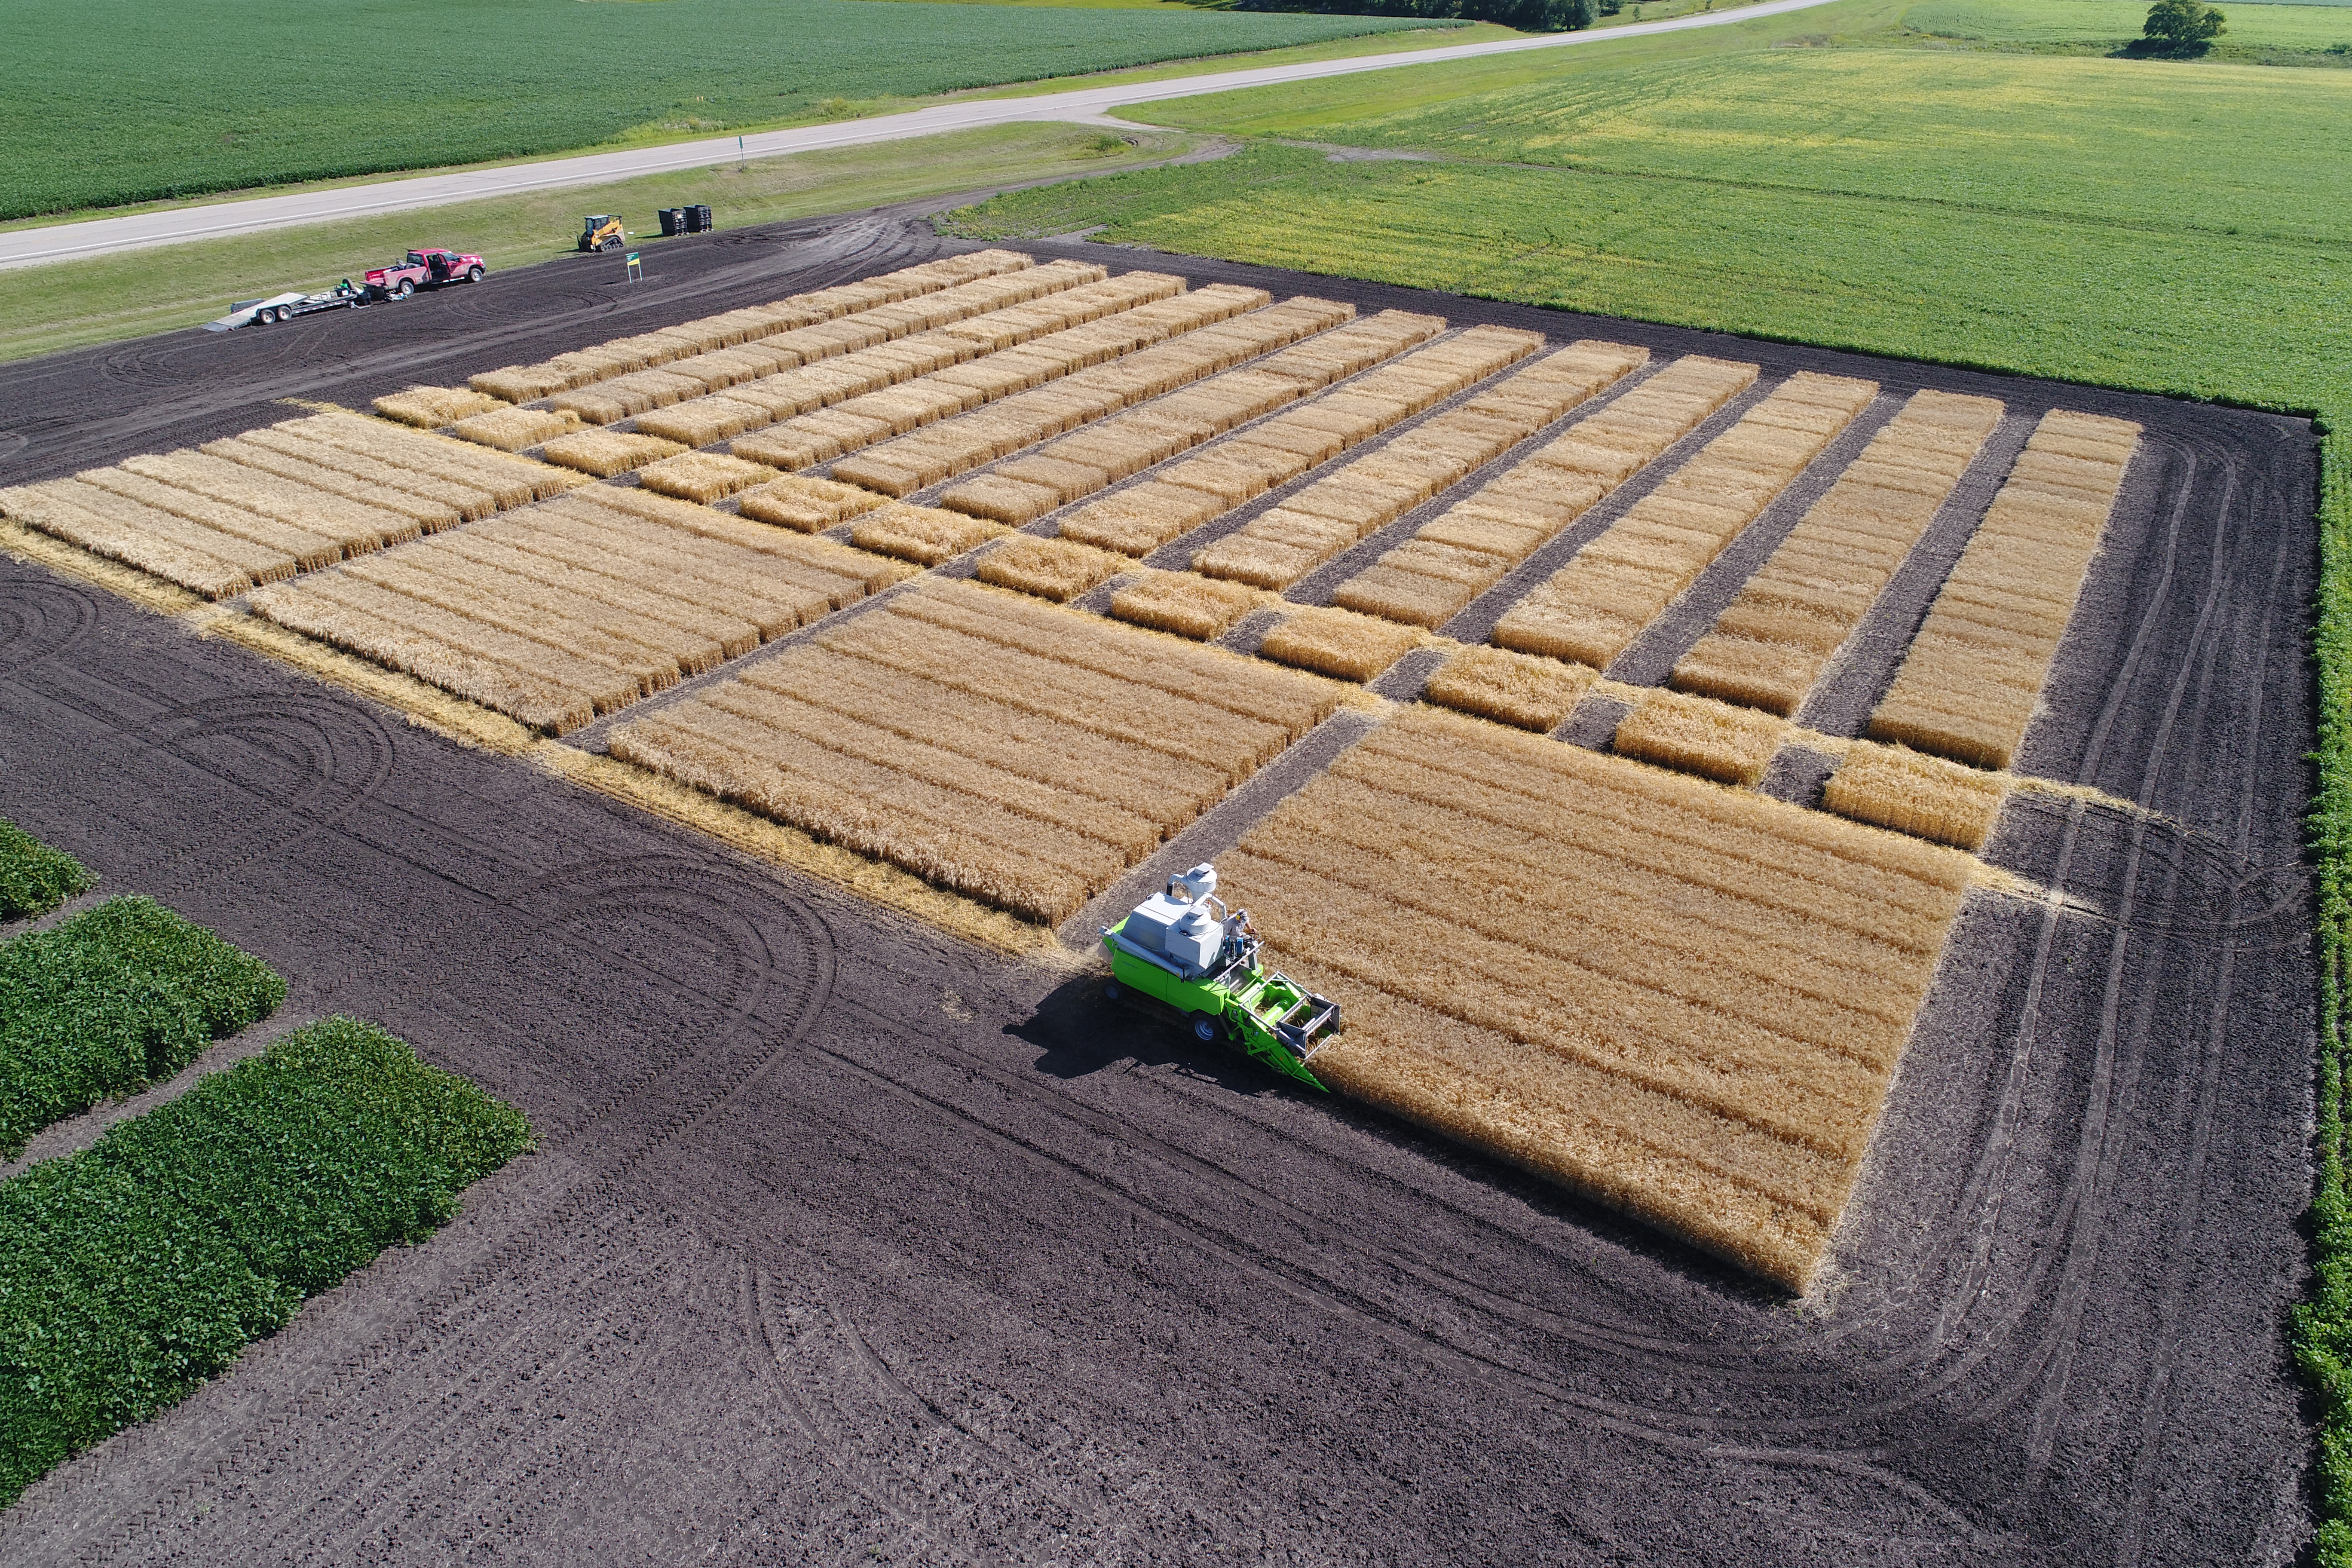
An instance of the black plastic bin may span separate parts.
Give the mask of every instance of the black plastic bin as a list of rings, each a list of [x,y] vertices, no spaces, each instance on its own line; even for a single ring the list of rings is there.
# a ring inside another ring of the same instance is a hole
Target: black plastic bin
[[[708,205],[690,206],[685,209],[687,231],[690,233],[706,232],[713,228],[712,210]]]
[[[671,207],[660,209],[658,215],[661,236],[665,237],[674,237],[685,231],[686,208]]]

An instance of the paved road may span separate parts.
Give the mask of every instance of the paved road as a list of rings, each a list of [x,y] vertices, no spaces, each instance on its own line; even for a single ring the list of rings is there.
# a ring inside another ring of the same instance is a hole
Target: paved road
[[[900,114],[758,133],[740,139],[731,136],[505,166],[477,169],[17,230],[0,235],[0,269],[324,221],[409,210],[463,201],[720,164],[745,156],[768,157],[1018,122],[1096,121],[1120,106],[1389,68],[1585,44],[1716,26],[1809,8],[1830,0],[1769,0],[1759,5],[1607,29],[1102,86],[1024,98],[965,100]]]

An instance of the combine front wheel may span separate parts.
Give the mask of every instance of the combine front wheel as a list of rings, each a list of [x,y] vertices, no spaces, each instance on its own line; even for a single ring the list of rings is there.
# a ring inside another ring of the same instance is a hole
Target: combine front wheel
[[[1204,1044],[1217,1044],[1222,1037],[1222,1031],[1217,1020],[1206,1013],[1195,1012],[1191,1016],[1191,1028],[1195,1038]]]

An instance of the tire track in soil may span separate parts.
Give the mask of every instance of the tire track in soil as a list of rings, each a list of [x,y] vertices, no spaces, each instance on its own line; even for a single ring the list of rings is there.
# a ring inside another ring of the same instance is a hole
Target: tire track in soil
[[[8,582],[6,595],[0,597],[0,680],[5,680],[70,651],[97,623],[97,608],[89,592],[55,580],[20,580]]]
[[[597,1276],[534,1274],[533,1264],[578,1262],[564,1246],[583,1225],[615,1212],[628,1201],[628,1177],[683,1131],[753,1087],[765,1063],[798,1046],[825,1005],[834,978],[830,933],[814,912],[778,887],[693,863],[673,866],[599,862],[553,875],[517,900],[518,911],[542,931],[566,931],[600,907],[661,908],[666,898],[694,911],[764,907],[790,938],[776,943],[757,922],[722,918],[704,927],[755,935],[740,960],[757,970],[752,1004],[735,1007],[716,1049],[700,1057],[677,1057],[611,1090],[601,1106],[561,1142],[592,1150],[604,1160],[545,1205],[516,1216],[512,1226],[433,1294],[404,1304],[397,1322],[323,1373],[324,1391],[309,1395],[314,1407],[348,1408],[370,1393],[396,1406],[393,1394],[412,1370],[421,1342],[451,1339],[479,1300],[519,1280],[578,1287]],[[371,1461],[397,1464],[401,1437],[455,1426],[456,1413],[432,1426],[433,1405],[418,1400],[409,1419],[387,1432],[329,1487],[315,1489],[313,1508],[339,1502],[354,1509],[397,1491],[352,1485]],[[267,1470],[283,1445],[291,1417],[252,1434],[174,1496],[177,1504],[257,1465]],[[79,1554],[77,1562],[105,1563],[133,1553],[142,1532],[127,1531]],[[796,985],[767,985],[781,949],[787,957],[797,944],[803,967]],[[667,1096],[645,1090],[682,1060],[705,1069],[697,1080],[681,1084],[673,1075]],[[533,1325],[520,1322],[474,1362],[492,1367]],[[787,1004],[783,1016],[765,1034],[757,1032],[757,1005],[773,996]],[[598,951],[618,967],[636,965],[635,956],[604,945]],[[305,1508],[281,1521],[295,1526],[311,1517]],[[179,1510],[168,1508],[144,1521],[151,1527]],[[481,1408],[491,1396],[487,1392],[468,1403]],[[593,931],[577,939],[595,948]]]

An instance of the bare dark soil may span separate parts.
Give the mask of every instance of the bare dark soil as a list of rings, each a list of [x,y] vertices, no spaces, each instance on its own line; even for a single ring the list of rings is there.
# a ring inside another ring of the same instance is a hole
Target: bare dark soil
[[[2310,896],[2297,824],[2309,787],[2313,446],[2297,421],[1174,258],[1172,268],[1544,329],[2002,395],[2021,418],[2060,401],[2146,422],[2152,452],[2112,531],[2023,764],[2149,809],[2033,795],[2011,806],[1991,857],[2065,899],[1974,898],[1947,952],[1820,1300],[1795,1303],[1511,1171],[1345,1104],[1312,1100],[1097,1001],[1094,985],[974,950],[388,713],[38,569],[0,562],[0,811],[126,888],[156,894],[291,976],[289,1018],[342,1008],[377,1019],[530,1112],[542,1149],[478,1185],[457,1224],[328,1292],[216,1385],[58,1469],[0,1518],[0,1559],[12,1563],[2175,1563],[2287,1562],[2307,1535],[2307,1435],[2280,1323],[2302,1288],[2313,1024]],[[270,333],[181,334],[0,369],[0,476],[31,479],[257,424],[280,397],[363,398],[917,259],[939,242],[889,219],[729,235],[664,250],[661,281],[623,289],[547,269]],[[1927,595],[1895,593],[1844,681],[1880,683]],[[1037,248],[1149,266],[1153,258],[1077,244]],[[1838,690],[1849,729],[1875,693]]]

